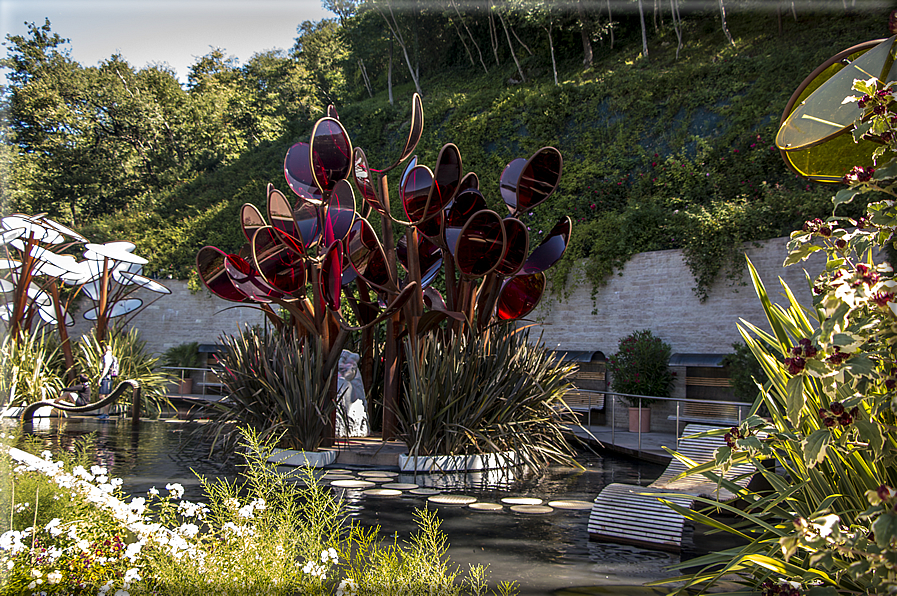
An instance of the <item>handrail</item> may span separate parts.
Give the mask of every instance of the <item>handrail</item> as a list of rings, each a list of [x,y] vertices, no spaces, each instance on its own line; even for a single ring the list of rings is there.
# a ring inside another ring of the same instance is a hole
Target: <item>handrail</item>
[[[615,404],[617,396],[635,399],[639,401],[639,410],[642,406],[641,399],[647,399],[655,401],[677,401],[676,407],[677,449],[679,440],[678,433],[680,422],[680,407],[681,402],[692,403],[701,403],[719,405],[737,406],[738,422],[741,423],[742,408],[750,408],[754,404],[747,402],[740,402],[690,398],[663,397],[632,394],[626,394],[610,390],[582,389],[576,387],[576,392],[602,394],[611,398],[611,442],[615,444]],[[639,415],[638,436],[638,452],[641,453],[641,418]],[[589,426],[591,421],[591,399],[589,405]]]
[[[213,372],[213,369],[208,367],[202,368],[172,366],[164,366],[160,368],[166,370],[180,370],[180,380],[184,381],[184,371],[202,371],[202,380],[199,382],[202,386],[202,396],[206,396],[206,389],[208,385],[207,376],[208,373]]]

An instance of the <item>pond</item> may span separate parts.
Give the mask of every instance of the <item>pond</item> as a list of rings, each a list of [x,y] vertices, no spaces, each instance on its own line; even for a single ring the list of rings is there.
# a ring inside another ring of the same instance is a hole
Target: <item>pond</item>
[[[439,506],[439,518],[451,544],[449,556],[465,570],[468,564],[489,564],[491,582],[518,580],[521,596],[550,595],[576,588],[575,594],[596,593],[600,586],[618,586],[612,593],[635,594],[633,587],[652,580],[676,575],[664,568],[679,561],[678,555],[626,546],[589,541],[587,530],[589,510],[559,510],[543,515],[529,515],[512,512],[507,507],[497,512],[478,511],[465,507]],[[187,500],[201,500],[201,487],[194,472],[207,477],[235,477],[237,468],[208,459],[208,448],[191,439],[195,424],[145,420],[135,429],[127,419],[104,421],[88,418],[36,419],[33,430],[51,450],[70,448],[77,437],[96,432],[96,460],[110,469],[112,476],[121,477],[125,493],[141,496],[150,488],[177,481],[185,487]],[[664,466],[615,457],[582,452],[577,458],[586,470],[556,467],[539,476],[489,488],[466,486],[450,491],[472,496],[495,504],[505,497],[535,497],[545,501],[560,500],[592,501],[606,484],[617,482],[647,486],[662,473]],[[413,509],[427,506],[426,496],[405,495],[386,499],[367,496],[351,489],[343,493],[351,515],[366,525],[379,525],[385,537],[397,532],[400,539],[406,539],[415,528],[412,518]],[[401,482],[415,482],[414,476],[404,474],[395,479]]]

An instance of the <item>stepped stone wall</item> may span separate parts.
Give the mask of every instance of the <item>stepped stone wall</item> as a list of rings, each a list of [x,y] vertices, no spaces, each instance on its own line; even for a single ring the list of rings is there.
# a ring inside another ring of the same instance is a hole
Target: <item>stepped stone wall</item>
[[[195,341],[201,344],[216,344],[218,336],[223,333],[232,334],[238,333],[245,325],[263,324],[264,316],[259,310],[240,306],[235,303],[224,301],[204,289],[192,294],[184,280],[157,280],[173,292],[169,295],[161,295],[144,290],[138,290],[131,296],[143,299],[145,303],[155,301],[134,317],[130,324],[140,330],[141,338],[147,342],[147,350],[159,355],[172,346]],[[71,337],[77,337],[93,328],[93,322],[85,320],[80,312],[75,315],[76,325],[70,332]],[[90,308],[83,305],[91,302],[85,300],[81,308]]]
[[[733,342],[741,340],[735,327],[739,317],[766,328],[758,299],[750,285],[733,285],[725,279],[717,280],[705,302],[701,303],[692,291],[694,281],[679,249],[636,254],[618,275],[611,277],[592,299],[590,286],[579,284],[567,299],[548,294],[530,318],[536,320],[535,334],[541,332],[544,343],[552,349],[601,351],[607,356],[615,351],[619,339],[636,330],[648,329],[671,345],[674,353],[729,353]],[[130,324],[139,328],[149,350],[156,353],[185,342],[196,341],[202,344],[214,344],[221,333],[237,333],[245,325],[263,324],[264,318],[260,311],[226,302],[203,290],[192,294],[184,280],[158,280],[172,290],[172,295],[163,296],[134,318]],[[755,245],[746,243],[745,250],[757,267],[772,297],[783,304],[777,279],[780,275],[806,304],[810,303],[810,292],[804,280],[805,267],[813,277],[822,269],[824,261],[820,253],[797,266],[783,268],[787,238],[778,238]],[[72,335],[77,337],[93,326],[78,313]],[[159,295],[139,290],[135,295],[149,302]],[[743,281],[749,284],[748,272],[744,270]]]
[[[764,329],[768,326],[746,268],[742,277],[743,285],[734,284],[720,276],[711,288],[708,299],[702,304],[693,292],[694,280],[679,249],[637,254],[592,297],[592,288],[580,283],[567,299],[546,296],[530,317],[538,322],[531,334],[541,332],[544,344],[551,349],[600,351],[609,356],[616,351],[619,340],[634,331],[647,329],[671,345],[673,353],[731,353],[732,343],[741,340],[736,326],[740,317]],[[805,280],[804,269],[814,278],[824,267],[824,257],[818,252],[801,264],[784,268],[787,238],[779,238],[755,244],[745,243],[744,252],[751,258],[775,303],[785,304],[778,278],[784,279],[804,305],[811,304],[811,292]]]

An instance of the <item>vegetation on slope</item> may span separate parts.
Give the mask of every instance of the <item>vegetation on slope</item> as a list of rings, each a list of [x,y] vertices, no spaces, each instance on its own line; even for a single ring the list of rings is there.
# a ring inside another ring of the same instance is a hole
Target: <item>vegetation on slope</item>
[[[459,146],[466,170],[477,171],[489,203],[501,212],[497,181],[505,164],[549,144],[559,147],[566,161],[558,195],[527,217],[534,246],[561,215],[570,214],[575,224],[569,252],[554,274],[557,289],[582,259],[587,283],[597,285],[636,252],[683,248],[695,278],[696,292],[703,298],[719,271],[740,271],[742,242],[785,235],[808,219],[829,214],[831,189],[810,187],[787,170],[772,145],[781,112],[792,91],[813,68],[838,50],[887,34],[887,9],[877,2],[860,3],[865,10],[813,11],[820,3],[797,3],[796,20],[746,1],[727,3],[728,43],[717,11],[687,12],[687,1],[677,28],[685,47],[677,50],[677,32],[668,13],[648,14],[648,57],[644,56],[638,12],[614,12],[614,25],[608,29],[606,12],[555,15],[556,21],[505,5],[502,17],[519,40],[496,45],[489,25],[500,22],[470,3],[461,20],[436,1],[395,15],[394,24],[409,50],[424,97],[425,134],[417,149],[422,162],[431,165],[444,142]],[[289,53],[261,53],[240,67],[218,50],[196,62],[185,89],[161,66],[136,70],[116,56],[98,67],[83,68],[66,56],[63,40],[46,25],[32,27],[31,35],[9,39],[6,65],[13,69],[6,98],[9,104],[11,169],[3,197],[5,210],[46,211],[99,240],[129,238],[150,255],[158,276],[187,277],[197,250],[206,243],[236,251],[243,242],[237,212],[244,201],[263,206],[267,182],[285,190],[281,159],[292,143],[305,140],[328,102],[335,103],[354,144],[364,147],[374,168],[389,161],[407,132],[410,97],[416,87],[398,44],[394,47],[393,87],[387,85],[390,32],[376,2],[354,4],[339,20],[300,24],[296,44]],[[587,23],[592,42],[592,63],[584,67],[581,33]],[[398,171],[391,176],[393,204],[398,210]],[[478,40],[485,62],[475,61],[472,40]],[[467,52],[461,42],[460,25],[468,25]],[[557,64],[558,84],[554,83],[551,48]],[[370,80],[371,94],[362,80],[362,65]],[[546,22],[555,26],[549,48]],[[592,11],[603,3],[582,3]]]

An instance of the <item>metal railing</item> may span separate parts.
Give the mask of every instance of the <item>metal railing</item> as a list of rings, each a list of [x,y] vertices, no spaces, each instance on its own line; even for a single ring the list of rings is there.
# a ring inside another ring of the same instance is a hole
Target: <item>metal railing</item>
[[[213,382],[208,382],[208,374],[213,372],[211,368],[175,367],[177,366],[165,366],[160,368],[164,370],[175,370],[180,371],[180,380],[183,381],[185,377],[185,372],[192,371],[198,371],[202,372],[202,378],[199,384],[201,385],[202,391],[201,395],[206,397],[206,390],[209,385],[221,385],[217,381]]]
[[[726,401],[705,399],[646,396],[642,395],[628,394],[605,390],[575,389],[579,393],[590,393],[601,394],[605,396],[605,412],[607,408],[607,398],[610,397],[611,427],[611,442],[615,444],[615,412],[616,398],[620,397],[638,400],[638,408],[642,408],[642,399],[654,401],[676,401],[676,412],[675,416],[677,449],[679,441],[679,430],[681,414],[681,403],[687,403],[710,404],[720,406],[734,406],[737,412],[739,425],[742,419],[742,410],[751,408],[753,404],[745,402]],[[638,451],[641,451],[641,416],[639,416],[637,431],[638,435]],[[588,424],[591,427],[591,399],[589,399]],[[707,420],[712,424],[712,419]]]

